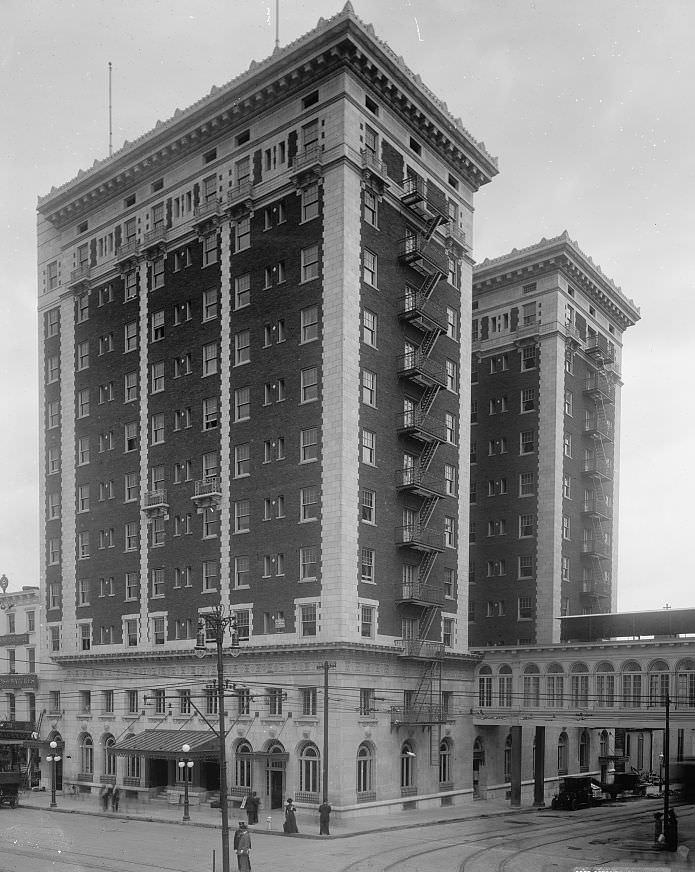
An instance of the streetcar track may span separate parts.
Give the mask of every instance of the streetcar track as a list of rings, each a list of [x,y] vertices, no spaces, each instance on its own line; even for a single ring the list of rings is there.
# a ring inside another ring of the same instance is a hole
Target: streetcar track
[[[188,867],[176,867],[169,865],[161,865],[139,860],[130,860],[124,857],[105,857],[101,855],[88,854],[83,852],[67,851],[61,849],[54,852],[49,858],[51,863],[67,865],[74,870],[78,863],[82,868],[100,870],[104,872],[127,872],[124,866],[133,867],[133,872],[141,872],[141,870],[164,870],[164,872],[189,872]],[[47,860],[47,849],[19,848],[15,846],[4,844],[1,851],[5,854],[11,854],[20,857],[29,857]],[[118,861],[119,866],[107,866],[104,861],[109,862]],[[3,868],[0,872],[11,872]]]

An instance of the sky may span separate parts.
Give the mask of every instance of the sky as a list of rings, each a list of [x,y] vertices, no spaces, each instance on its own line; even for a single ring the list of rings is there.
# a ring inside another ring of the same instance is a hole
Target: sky
[[[695,237],[695,57],[691,42],[695,7],[690,0],[352,0],[355,11],[462,120],[465,128],[499,158],[500,174],[476,195],[474,256],[479,262],[565,231],[641,309],[642,320],[626,333],[622,367],[623,382],[618,589],[620,610],[690,606],[691,503],[695,488],[691,362],[695,303],[690,255]],[[108,61],[113,63],[113,150],[239,74],[273,52],[276,0],[0,0],[0,249],[3,255],[0,291],[0,572],[8,575],[11,590],[39,583],[38,443],[35,231],[37,198],[108,154]],[[280,41],[283,46],[340,10],[344,0],[280,0]]]

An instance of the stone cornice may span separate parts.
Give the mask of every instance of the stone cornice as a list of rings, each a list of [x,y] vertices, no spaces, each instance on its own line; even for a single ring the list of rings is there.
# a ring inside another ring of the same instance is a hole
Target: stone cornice
[[[38,211],[58,227],[73,220],[128,190],[136,183],[159,174],[175,161],[218,141],[222,135],[234,129],[242,129],[258,115],[338,69],[346,67],[375,87],[394,110],[411,123],[421,125],[424,137],[444,158],[455,165],[475,189],[488,181],[497,173],[497,163],[448,111],[446,104],[439,100],[387,45],[376,37],[372,27],[361,22],[348,2],[342,12],[327,21],[321,19],[315,29],[259,63],[252,61],[247,71],[221,87],[213,86],[210,93],[185,110],[177,110],[169,121],[158,121],[155,128],[131,143],[126,142],[113,156],[94,163],[92,167],[38,200]]]
[[[403,658],[398,648],[380,645],[371,645],[342,642],[319,642],[300,645],[290,643],[255,646],[241,643],[238,657],[233,658],[227,651],[225,660],[242,663],[248,658],[274,660],[279,655],[315,660],[318,656],[328,657],[340,654],[344,656],[377,657],[389,656],[399,660]],[[193,647],[186,649],[167,649],[160,651],[139,649],[115,652],[97,652],[93,649],[83,654],[59,655],[53,654],[50,659],[58,665],[80,667],[90,664],[105,662],[124,661],[147,663],[160,663],[167,660],[176,661],[186,660],[192,663],[201,663],[201,660],[196,660]],[[481,658],[479,653],[463,653],[446,651],[443,656],[443,663],[453,662],[477,664]],[[214,651],[211,647],[206,659],[211,660]]]
[[[474,268],[473,293],[482,293],[492,288],[527,281],[552,269],[562,269],[572,283],[580,287],[617,321],[622,330],[634,325],[640,318],[640,310],[602,270],[591,258],[582,251],[565,230],[561,235],[550,239],[543,239],[537,244],[521,249],[514,249],[507,254],[493,259],[485,259]]]

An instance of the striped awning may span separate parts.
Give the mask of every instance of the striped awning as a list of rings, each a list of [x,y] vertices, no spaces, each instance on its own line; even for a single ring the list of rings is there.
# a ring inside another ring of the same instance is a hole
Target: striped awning
[[[219,759],[219,741],[216,734],[206,731],[180,730],[146,730],[139,733],[126,736],[123,740],[107,749],[109,754],[117,756],[143,756],[147,758],[172,759],[213,760]],[[181,747],[185,744],[190,745],[190,751],[184,754]]]

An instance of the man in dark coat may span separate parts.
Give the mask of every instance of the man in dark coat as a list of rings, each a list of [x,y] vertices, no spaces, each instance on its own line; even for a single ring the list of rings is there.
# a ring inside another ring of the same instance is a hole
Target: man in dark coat
[[[319,807],[318,812],[319,810],[320,835],[330,835],[329,830],[329,825],[330,815],[332,808],[328,801],[324,800]]]
[[[251,795],[247,797],[246,808],[248,819],[248,825],[258,824],[258,809],[261,801],[254,790]]]
[[[250,854],[251,844],[250,835],[245,821],[240,821],[237,829],[234,834],[233,847],[237,857],[238,868],[239,872],[251,872]]]

